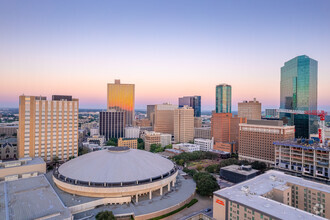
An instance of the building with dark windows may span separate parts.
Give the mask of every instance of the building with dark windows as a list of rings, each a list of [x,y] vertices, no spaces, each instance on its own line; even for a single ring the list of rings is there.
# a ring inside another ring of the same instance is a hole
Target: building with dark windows
[[[312,59],[305,55],[302,55],[287,61],[281,69],[280,101],[280,108],[283,109],[297,110],[308,111],[317,110],[317,83],[318,65],[317,61]],[[317,116],[307,115],[296,115],[288,113],[281,113],[280,116],[284,121],[285,124],[291,125],[295,125],[296,130],[295,135],[297,137],[309,138],[311,134],[317,133]]]
[[[180,97],[179,100],[179,107],[184,107],[186,105],[193,108],[194,110],[194,117],[201,117],[201,96],[186,96],[184,97]]]
[[[226,84],[221,84],[216,86],[216,113],[231,113],[231,86]]]
[[[227,166],[220,169],[220,176],[221,178],[233,183],[239,183],[245,181],[254,177],[257,176],[259,171],[254,169],[252,169],[251,165],[246,166],[242,165],[243,166],[235,165],[229,165],[231,166]]]
[[[117,138],[124,137],[125,119],[125,112],[121,111],[120,111],[110,110],[112,111],[100,112],[99,121],[99,123],[100,135],[104,136],[107,141],[111,138]]]

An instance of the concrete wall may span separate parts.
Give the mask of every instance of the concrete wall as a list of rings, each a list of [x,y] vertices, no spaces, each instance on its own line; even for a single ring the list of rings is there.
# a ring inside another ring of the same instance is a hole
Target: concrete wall
[[[6,176],[14,175],[18,174],[19,176],[23,174],[37,172],[40,174],[45,174],[46,172],[46,163],[41,163],[43,164],[25,165],[21,166],[4,168],[0,168],[0,180],[4,178]]]

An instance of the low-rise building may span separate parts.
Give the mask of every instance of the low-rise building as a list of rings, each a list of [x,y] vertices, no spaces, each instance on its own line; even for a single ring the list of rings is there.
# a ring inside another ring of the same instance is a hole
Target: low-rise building
[[[137,149],[138,142],[137,139],[131,138],[119,138],[118,141],[118,147],[128,147],[132,149]]]
[[[40,174],[45,174],[46,172],[46,164],[42,158],[20,158],[22,159],[11,161],[0,161],[0,181],[6,181],[15,180],[21,178],[25,178],[33,176],[36,176]]]
[[[140,127],[125,127],[124,131],[125,135],[125,138],[139,138],[140,136]]]
[[[0,135],[5,137],[10,136],[12,136],[16,134],[17,136],[18,126],[14,125],[16,126],[2,125],[1,123],[0,128]]]
[[[90,136],[94,136],[99,135],[99,128],[98,127],[94,127],[90,129]]]
[[[325,184],[318,183],[310,181],[297,177],[285,174],[282,172],[272,170],[251,179],[227,188],[219,190],[213,193],[213,219],[253,219],[257,220],[286,219],[294,220],[309,219],[330,219],[330,209],[326,208],[330,203],[330,186]]]
[[[259,171],[254,169],[253,170],[250,164],[249,166],[229,165],[231,166],[227,166],[220,169],[220,177],[233,183],[239,183],[245,181],[254,177],[257,176],[257,175]]]
[[[200,146],[200,150],[203,151],[209,151],[213,149],[213,145],[214,141],[213,137],[212,139],[208,139],[196,138],[198,139],[194,139],[194,144],[196,144]]]
[[[173,144],[173,149],[185,151],[183,152],[189,152],[200,151],[200,146],[196,144],[184,143],[180,143],[182,144]]]
[[[195,126],[194,131],[194,138],[195,138],[211,139],[212,138],[211,133],[211,127],[206,127],[196,128]]]
[[[145,131],[143,139],[144,139],[145,146],[145,150],[150,151],[150,145],[155,144],[161,144],[161,134],[157,132],[149,131]]]
[[[5,139],[1,139],[0,142],[0,160],[6,160],[13,159],[17,159],[18,155],[17,154],[17,138],[7,138]]]
[[[104,136],[96,135],[95,136],[89,137],[87,138],[87,142],[90,144],[98,144],[100,146],[104,146],[105,142],[105,138]]]
[[[288,140],[286,141],[282,141],[274,142],[275,148],[275,167],[278,169],[294,173],[297,175],[301,175],[306,177],[313,178],[325,181],[330,181],[330,147],[326,146],[322,147],[319,143],[315,142],[312,140],[300,140],[296,141],[292,140]]]
[[[162,134],[164,133],[160,134],[160,142],[162,143],[160,143],[162,147],[164,147],[171,144],[172,142],[172,135],[170,134]]]

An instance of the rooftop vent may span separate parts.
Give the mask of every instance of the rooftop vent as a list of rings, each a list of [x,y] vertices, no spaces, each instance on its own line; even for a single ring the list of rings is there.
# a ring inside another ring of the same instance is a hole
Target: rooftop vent
[[[274,175],[270,175],[269,179],[273,181],[276,181],[276,176]]]
[[[249,186],[245,186],[247,185],[241,187],[241,191],[242,191],[247,194],[251,191],[250,190]]]

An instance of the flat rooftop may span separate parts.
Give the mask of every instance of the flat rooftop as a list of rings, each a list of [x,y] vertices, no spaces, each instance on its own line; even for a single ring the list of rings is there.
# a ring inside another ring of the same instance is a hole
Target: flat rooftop
[[[1,161],[0,159],[0,169],[7,169],[13,167],[18,167],[34,165],[39,164],[45,164],[45,161],[41,158],[37,157],[35,158],[22,158],[18,160],[5,161]],[[11,164],[12,166],[5,167],[6,165],[10,165]],[[20,165],[17,164],[21,163],[20,164]],[[15,165],[16,164],[18,165]]]
[[[275,170],[271,170],[263,174],[251,179],[236,185],[214,192],[215,195],[219,196],[244,205],[268,214],[280,219],[300,220],[303,219],[325,219],[321,217],[301,210],[284,204],[264,197],[262,196],[274,188],[278,189],[282,187],[281,186],[285,187],[286,183],[290,183],[303,186],[325,192],[330,194],[330,186],[310,181],[297,177],[291,176]],[[249,188],[248,194],[242,190],[242,187]]]
[[[71,213],[69,209],[65,207],[47,180],[44,175],[40,175],[40,176],[0,183],[0,213],[1,219],[9,220],[10,219],[34,219],[46,217],[53,220],[71,219]]]
[[[326,151],[330,151],[330,147],[328,146],[321,146],[318,142],[312,141],[314,142],[310,142],[307,140],[299,142],[296,140],[288,140],[284,141],[280,141],[272,143],[275,145],[282,146],[284,146],[300,148],[308,150],[315,150]]]
[[[231,165],[229,166],[228,166],[221,168],[221,170],[225,170],[240,174],[245,175],[249,175],[259,172],[259,171],[254,169],[248,170],[243,170],[241,166],[237,165]]]

